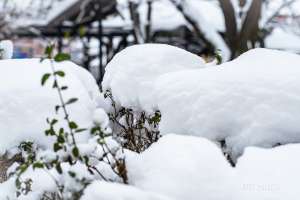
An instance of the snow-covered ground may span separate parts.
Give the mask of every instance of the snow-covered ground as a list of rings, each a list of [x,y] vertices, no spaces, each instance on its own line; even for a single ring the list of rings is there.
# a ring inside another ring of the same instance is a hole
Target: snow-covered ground
[[[298,157],[300,145],[290,145],[279,147],[273,149],[247,148],[245,154],[239,159],[236,167],[232,168],[224,158],[221,151],[216,145],[205,139],[191,136],[168,135],[163,137],[159,142],[151,147],[140,155],[128,157],[129,175],[132,184],[144,190],[162,194],[176,200],[188,199],[193,200],[203,199],[210,200],[264,200],[268,199],[277,200],[296,200],[300,194],[298,187],[297,181],[300,177],[299,166],[300,168],[300,161]]]
[[[85,165],[80,162],[73,166],[63,162],[64,175],[60,175],[52,171],[28,169],[23,178],[29,177],[33,179],[32,192],[26,196],[14,197],[14,177],[0,185],[0,199],[21,200],[39,200],[44,191],[57,191],[53,178],[59,178],[66,188],[75,188],[79,186],[67,175],[69,170],[77,172],[77,178],[84,178],[92,182],[84,191],[81,200],[103,199],[108,200],[180,200],[185,199],[196,200],[200,199],[211,200],[267,200],[296,200],[300,194],[297,183],[300,178],[299,163],[300,144],[289,144],[299,142],[300,95],[300,55],[275,50],[257,49],[249,51],[233,61],[218,65],[207,63],[201,58],[178,48],[165,45],[150,44],[130,47],[117,55],[108,66],[102,89],[111,89],[117,104],[140,111],[145,109],[149,114],[159,108],[162,115],[160,130],[163,135],[159,140],[143,153],[137,154],[128,150],[124,150],[128,175],[129,186],[118,183],[107,183],[88,173]],[[0,127],[1,131],[0,151],[1,155],[25,140],[32,140],[39,145],[50,148],[51,140],[45,137],[43,132],[46,127],[45,118],[55,116],[54,106],[59,103],[56,91],[49,86],[43,88],[40,84],[42,75],[50,70],[49,61],[41,62],[36,58],[26,60],[0,60],[0,78],[3,84],[0,85]],[[60,82],[70,87],[64,94],[64,98],[78,97],[79,101],[69,107],[70,115],[81,127],[90,127],[93,122],[104,127],[109,126],[108,118],[104,110],[108,110],[94,79],[87,71],[70,62],[55,63],[55,68],[64,70],[67,76]],[[93,148],[87,140],[86,133],[80,133],[78,148],[86,152]],[[225,148],[236,162],[235,168],[230,165],[218,143],[221,139],[226,142]],[[107,174],[111,173],[103,165],[101,169]],[[279,147],[272,147],[280,144],[288,144]]]

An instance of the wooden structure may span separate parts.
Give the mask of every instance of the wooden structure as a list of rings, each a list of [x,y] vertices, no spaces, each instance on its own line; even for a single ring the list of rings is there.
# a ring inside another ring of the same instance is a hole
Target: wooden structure
[[[66,37],[71,38],[80,38],[83,44],[83,56],[84,60],[79,64],[83,65],[86,69],[90,69],[91,62],[96,59],[99,64],[99,83],[101,82],[104,74],[106,64],[110,61],[115,54],[135,41],[128,40],[133,33],[132,28],[118,27],[104,27],[102,23],[105,18],[111,15],[117,15],[118,13],[116,8],[117,4],[116,0],[77,0],[70,6],[49,21],[46,25],[38,26],[33,25],[29,28],[20,28],[17,32],[18,37],[42,38],[40,37],[49,38],[56,38],[58,42],[58,50],[62,52],[63,46],[63,41]],[[97,39],[99,44],[97,56],[90,53],[89,44],[92,39]],[[114,44],[116,40],[118,44]]]

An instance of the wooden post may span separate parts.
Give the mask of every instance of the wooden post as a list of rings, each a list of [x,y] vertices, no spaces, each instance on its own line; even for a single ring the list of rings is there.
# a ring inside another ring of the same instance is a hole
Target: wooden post
[[[151,32],[152,16],[152,1],[147,1],[148,8],[147,13],[147,23],[145,27],[145,42],[147,43],[151,42]]]
[[[99,48],[99,56],[98,54],[99,60],[99,83],[102,83],[103,78],[104,74],[103,57],[103,28],[102,19],[103,15],[102,14],[101,4],[99,1],[98,7],[99,5],[98,9],[99,15],[100,16],[98,22],[98,32]]]
[[[59,32],[58,37],[58,52],[61,53],[62,53],[63,49],[63,32],[61,26],[59,26],[58,29],[58,34]]]

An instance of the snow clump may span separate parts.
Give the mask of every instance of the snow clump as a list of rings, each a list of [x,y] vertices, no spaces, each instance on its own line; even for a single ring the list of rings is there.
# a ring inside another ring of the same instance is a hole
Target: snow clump
[[[56,90],[53,89],[51,84],[47,84],[43,87],[41,84],[41,77],[46,73],[51,73],[50,63],[47,61],[40,63],[39,59],[23,59],[21,60],[4,60],[0,61],[0,68],[2,71],[0,78],[2,83],[0,86],[0,130],[6,130],[0,133],[1,138],[0,145],[0,155],[11,148],[18,146],[22,141],[31,141],[44,147],[48,147],[50,138],[44,136],[44,131],[49,127],[45,119],[50,118],[63,119],[63,114],[61,109],[56,116],[54,108],[60,101]],[[68,89],[63,92],[65,101],[71,98],[79,98],[76,103],[67,107],[72,120],[77,122],[80,127],[89,128],[93,125],[93,114],[98,105],[97,101],[100,95],[96,82],[92,76],[84,69],[70,62],[55,64],[56,70],[63,70],[66,75],[64,79],[60,79],[60,85],[67,85]],[[89,134],[78,134],[79,140],[85,140]],[[63,128],[66,124],[60,124]]]
[[[130,47],[117,55],[108,66],[103,85],[105,89],[111,89],[114,97],[120,105],[147,111],[160,110],[162,115],[160,129],[162,134],[174,133],[179,134],[201,136],[217,142],[225,141],[226,150],[235,161],[243,152],[244,148],[248,146],[271,147],[281,144],[300,142],[300,136],[298,132],[300,125],[299,121],[300,115],[300,56],[298,55],[275,50],[261,49],[251,50],[234,60],[220,65],[208,66],[202,58],[177,48],[166,45],[151,44]]]

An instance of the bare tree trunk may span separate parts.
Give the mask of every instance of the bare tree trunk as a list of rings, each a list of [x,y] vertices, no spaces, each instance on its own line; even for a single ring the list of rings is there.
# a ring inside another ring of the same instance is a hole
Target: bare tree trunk
[[[249,48],[253,48],[255,44],[258,40],[259,28],[259,20],[261,16],[262,4],[262,0],[253,0],[242,26],[239,36],[239,51],[238,53],[240,54],[248,50],[249,50],[248,42],[251,42],[253,45]]]
[[[224,16],[226,29],[225,34],[225,39],[231,51],[231,60],[251,48],[255,47],[255,45],[259,39],[259,20],[261,16],[262,2],[264,0],[253,0],[251,5],[242,24],[242,29],[238,33],[237,27],[237,23],[234,8],[230,0],[219,0],[220,5]],[[241,4],[245,4],[244,0]],[[251,46],[248,45],[251,44]]]
[[[151,30],[152,26],[151,28],[152,20],[152,3],[154,2],[150,1],[147,1],[148,8],[147,13],[147,22],[145,28],[145,42],[147,43],[151,42]]]
[[[224,16],[225,22],[226,31],[225,32],[225,36],[227,44],[228,45],[230,49],[232,54],[231,57],[232,59],[234,56],[234,52],[236,51],[238,44],[238,34],[237,25],[234,7],[233,6],[230,0],[219,0],[220,6],[222,10]]]
[[[132,23],[133,25],[133,29],[135,41],[137,44],[141,44],[145,42],[144,41],[143,35],[141,29],[140,22],[140,18],[139,14],[137,10],[137,6],[138,7],[136,3],[132,1],[129,1],[129,10],[131,18]]]

